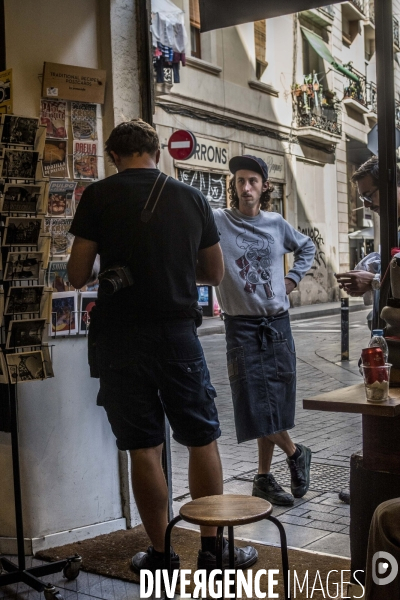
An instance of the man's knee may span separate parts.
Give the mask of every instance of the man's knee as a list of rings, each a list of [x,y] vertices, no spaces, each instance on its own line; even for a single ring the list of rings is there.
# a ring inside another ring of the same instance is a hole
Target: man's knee
[[[148,460],[152,460],[156,459],[161,458],[162,454],[163,444],[147,448],[142,448],[131,450],[129,452],[131,457],[132,463],[133,461]]]

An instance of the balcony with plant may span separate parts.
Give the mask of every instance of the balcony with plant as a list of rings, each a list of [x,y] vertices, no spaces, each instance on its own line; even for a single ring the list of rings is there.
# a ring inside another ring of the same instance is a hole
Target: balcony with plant
[[[309,75],[304,77],[303,83],[293,86],[292,91],[295,107],[297,124],[298,128],[314,128],[323,132],[340,136],[342,131],[340,103],[335,93],[329,90],[324,90],[316,76]]]

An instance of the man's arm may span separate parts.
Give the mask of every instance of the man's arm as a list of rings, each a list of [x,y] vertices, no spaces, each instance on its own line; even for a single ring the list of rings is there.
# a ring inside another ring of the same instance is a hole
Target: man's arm
[[[75,237],[67,267],[68,269],[68,278],[73,287],[79,289],[85,285],[91,276],[93,265],[96,258],[98,246],[97,242],[96,242],[79,237]]]
[[[361,296],[372,289],[371,283],[375,276],[375,274],[367,271],[362,270],[356,271],[355,270],[335,275],[341,289],[344,289],[350,296]]]
[[[219,285],[224,275],[224,265],[222,251],[219,243],[215,244],[215,245],[199,250],[196,271],[196,282],[199,284],[215,286]]]

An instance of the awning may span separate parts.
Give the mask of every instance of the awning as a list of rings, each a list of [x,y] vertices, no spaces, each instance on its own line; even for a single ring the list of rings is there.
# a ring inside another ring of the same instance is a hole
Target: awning
[[[332,4],[338,3],[343,0],[283,0],[281,1],[273,0],[199,0],[200,7],[201,27],[201,31],[203,32],[236,25],[298,12]]]
[[[352,233],[348,234],[349,239],[374,239],[374,229],[373,227],[369,227],[364,229],[355,231]]]
[[[359,78],[353,73],[336,62],[331,53],[329,48],[322,38],[316,34],[305,27],[300,27],[305,37],[317,54],[330,64],[334,69],[344,75],[348,78],[354,81],[358,82]]]

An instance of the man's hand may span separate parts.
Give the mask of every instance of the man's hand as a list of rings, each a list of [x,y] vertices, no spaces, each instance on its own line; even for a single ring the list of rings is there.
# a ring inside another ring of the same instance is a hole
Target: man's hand
[[[288,295],[295,289],[296,285],[296,283],[290,278],[286,278],[285,276],[284,282],[285,280],[286,294]]]
[[[353,270],[346,273],[338,274],[334,274],[339,284],[339,287],[345,291],[351,296],[361,296],[372,289],[371,283],[374,278],[374,274],[367,271],[360,270],[358,271]]]

